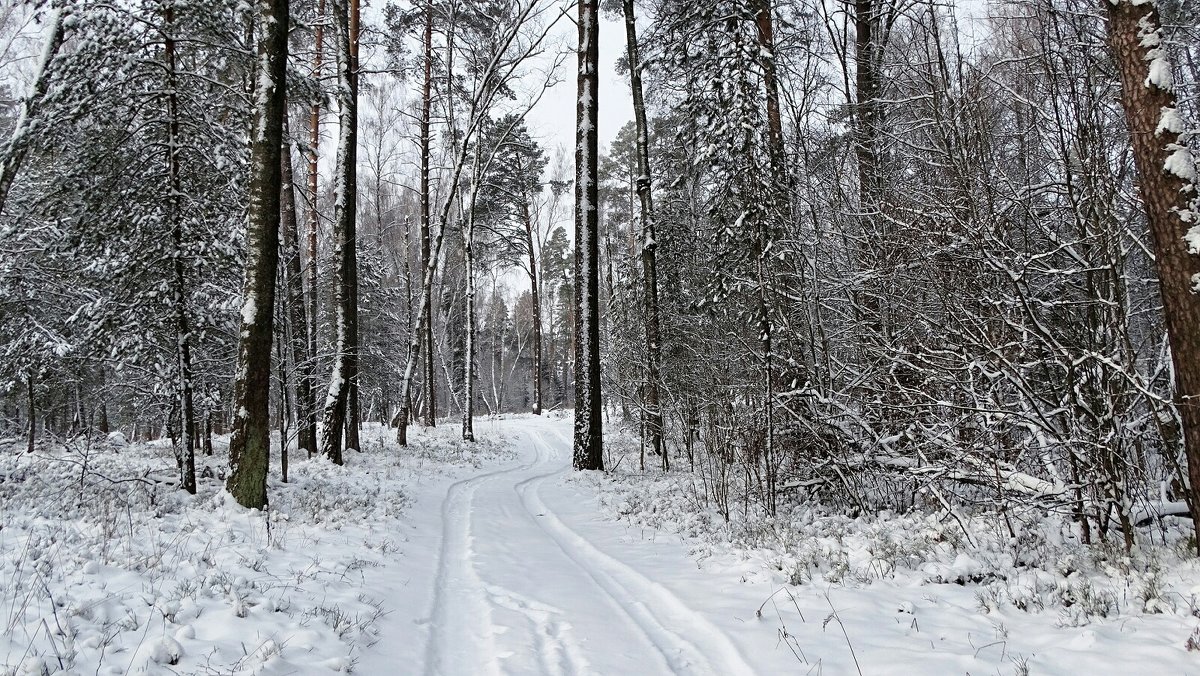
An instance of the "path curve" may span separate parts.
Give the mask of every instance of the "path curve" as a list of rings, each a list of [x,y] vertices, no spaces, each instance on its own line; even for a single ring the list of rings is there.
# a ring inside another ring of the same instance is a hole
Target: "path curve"
[[[522,455],[519,463],[452,483],[441,505],[442,536],[429,615],[432,624],[425,654],[425,673],[431,676],[473,676],[477,674],[544,674],[550,676],[623,673],[710,676],[751,676],[755,673],[729,637],[664,586],[586,540],[571,524],[573,517],[556,509],[555,498],[546,493],[547,486],[560,486],[570,472],[571,442],[561,422],[532,419],[515,421],[510,430]]]

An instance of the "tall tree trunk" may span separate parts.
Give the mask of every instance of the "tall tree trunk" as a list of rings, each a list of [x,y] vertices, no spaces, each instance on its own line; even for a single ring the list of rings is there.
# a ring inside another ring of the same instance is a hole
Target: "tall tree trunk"
[[[346,447],[360,451],[360,430],[362,421],[359,391],[359,362],[358,299],[357,230],[357,186],[356,177],[357,155],[357,125],[359,70],[359,0],[349,0],[348,32],[350,72],[349,72],[351,111],[354,133],[346,180],[349,235],[347,239],[346,264],[346,279],[348,302],[346,310],[347,324],[347,354],[348,394],[346,428]]]
[[[309,351],[309,319],[306,315],[302,271],[302,255],[299,237],[296,199],[289,134],[288,114],[285,106],[284,123],[285,142],[281,152],[281,180],[283,184],[281,199],[281,227],[283,250],[285,258],[284,273],[285,303],[289,327],[288,337],[293,365],[295,385],[295,405],[298,449],[303,450],[311,457],[317,450],[317,412],[314,394],[315,387],[312,356]]]
[[[534,233],[535,226],[530,207],[530,195],[524,191],[519,197],[527,250],[532,309],[532,343],[532,363],[531,376],[533,387],[533,404],[532,411],[534,415],[542,415],[543,400],[542,328],[538,274],[538,258]],[[516,160],[521,186],[527,185],[523,163],[519,155]],[[501,405],[498,399],[497,406]]]
[[[532,309],[532,353],[533,359],[531,376],[533,383],[533,406],[532,411],[534,415],[541,415],[543,406],[543,380],[542,327],[537,260],[534,250],[533,223],[526,200],[523,204],[528,249],[528,259]]]
[[[854,0],[855,44],[855,150],[859,177],[860,211],[865,212],[872,206],[877,188],[877,162],[876,151],[879,128],[879,75],[876,67],[877,61],[876,54],[878,47],[874,30],[876,25],[874,14],[878,0]]]
[[[474,442],[473,421],[476,372],[475,363],[477,323],[476,310],[475,259],[473,244],[475,221],[476,188],[472,188],[465,225],[463,229],[464,245],[464,261],[466,281],[466,336],[464,373],[462,419],[462,437],[464,441]],[[476,168],[473,184],[478,186],[479,172]],[[478,147],[475,161],[478,166]]]
[[[1140,192],[1152,238],[1175,377],[1175,401],[1182,422],[1184,448],[1187,459],[1191,509],[1198,548],[1200,544],[1200,363],[1200,269],[1200,212],[1194,202],[1197,193],[1195,160],[1180,137],[1185,129],[1173,87],[1167,51],[1162,43],[1161,22],[1155,3],[1118,0],[1102,2],[1108,17],[1108,40],[1122,81],[1122,99],[1140,183]]]
[[[771,0],[754,0],[755,19],[759,46],[759,58],[763,73],[763,83],[766,97],[768,142],[772,174],[783,182],[776,186],[780,190],[787,188],[785,152],[775,53],[774,34],[774,26]]]
[[[762,69],[767,111],[769,156],[772,180],[769,218],[778,219],[781,226],[786,226],[790,216],[790,179],[787,171],[775,58],[774,27],[771,0],[755,0],[756,22],[759,58]],[[773,341],[768,282],[769,274],[766,257],[771,237],[764,227],[767,221],[763,219],[759,225],[758,280],[761,307],[760,334],[764,355],[765,385],[765,417],[766,437],[764,474],[766,486],[768,511],[773,516],[776,511],[776,451],[775,447]]]
[[[440,251],[444,230],[438,232],[436,238],[432,235],[430,173],[433,42],[433,9],[431,0],[425,3],[425,24],[423,40],[424,71],[423,75],[421,120],[419,125],[420,167],[419,172],[420,238],[422,282],[415,329],[410,341],[407,363],[401,386],[400,407],[398,414],[397,444],[407,445],[407,430],[412,406],[411,385],[414,375],[414,360],[423,357],[421,364],[423,374],[425,402],[425,424],[430,427],[436,423],[436,379],[434,370],[432,288],[437,266],[437,254],[434,250]]]
[[[307,337],[309,344],[309,354],[315,359],[317,355],[318,317],[318,258],[319,202],[318,187],[319,175],[318,166],[320,137],[321,99],[318,95],[311,104],[309,124],[309,148],[307,172],[308,193],[311,201],[308,216],[307,242],[308,302],[309,332]],[[312,76],[315,80],[319,80],[322,74],[323,61],[324,23],[326,11],[326,0],[319,0],[317,8],[316,25],[314,37],[315,52]],[[314,379],[313,385],[314,399],[313,403],[315,416],[315,400],[316,384]],[[314,428],[314,440],[316,432]]]
[[[420,172],[420,208],[421,268],[425,271],[431,267],[431,192],[430,183],[432,86],[433,74],[432,70],[433,56],[432,36],[433,28],[433,8],[430,0],[425,7],[425,24],[423,40],[424,56],[421,113],[419,132]],[[436,425],[436,386],[433,333],[433,309],[431,301],[423,306],[423,315],[420,321],[424,358],[423,366],[424,378],[425,413],[424,425],[431,426]]]
[[[352,74],[351,43],[349,29],[349,7],[345,0],[336,0],[331,4],[335,23],[339,101],[339,137],[335,168],[334,242],[335,352],[332,372],[324,410],[324,435],[322,452],[336,464],[343,463],[342,434],[347,423],[347,410],[353,361],[351,336],[353,315],[350,272],[355,258],[356,132],[356,91]]]
[[[285,95],[285,67],[287,55],[288,0],[256,0],[257,68],[252,112],[247,250],[241,326],[233,403],[235,412],[230,439],[230,472],[226,486],[239,503],[245,507],[262,508],[267,504],[266,488],[270,443],[269,398],[275,286],[277,270],[281,188],[280,163]]]
[[[283,483],[288,483],[289,458],[288,451],[290,431],[289,422],[294,411],[289,394],[288,359],[285,353],[285,344],[290,343],[290,324],[286,307],[281,307],[277,321],[281,329],[276,337],[275,345],[277,370],[277,378],[279,385],[279,396],[277,405],[279,413],[280,459],[281,479]],[[280,283],[284,289],[288,289],[285,279],[280,279]]]
[[[653,453],[660,454],[663,470],[668,469],[668,457],[663,446],[663,418],[660,396],[661,351],[654,213],[651,188],[652,176],[649,161],[649,134],[643,94],[635,11],[633,0],[623,0],[623,6],[627,40],[627,48],[636,132],[636,148],[638,171],[636,187],[640,203],[640,214],[642,229],[643,294],[646,347],[646,376],[642,403],[646,422],[645,427],[648,443]]]
[[[176,42],[173,36],[174,10],[169,3],[164,10],[165,35],[164,42],[164,55],[167,80],[167,121],[168,139],[166,160],[170,195],[167,206],[169,225],[172,237],[173,301],[175,320],[178,378],[178,394],[180,405],[182,442],[179,451],[180,487],[192,494],[196,493],[195,452],[197,444],[192,384],[192,367],[190,347],[190,325],[186,306],[188,294],[183,255],[182,210],[182,189],[180,171],[180,153],[182,145],[179,135],[179,119],[176,64]]]
[[[26,378],[27,396],[27,414],[28,420],[27,453],[33,453],[35,449],[36,433],[35,383],[35,379],[31,372]]]
[[[52,64],[65,38],[65,17],[62,9],[54,9],[53,23],[38,65],[36,75],[31,91],[22,101],[21,109],[8,141],[0,150],[0,213],[3,213],[9,193],[31,144],[34,140],[41,104],[49,89],[52,73]]]
[[[603,457],[599,314],[599,271],[598,172],[598,0],[580,0],[578,8],[578,81],[576,145],[575,226],[575,266],[576,402],[573,459],[574,468],[580,470],[603,470]]]

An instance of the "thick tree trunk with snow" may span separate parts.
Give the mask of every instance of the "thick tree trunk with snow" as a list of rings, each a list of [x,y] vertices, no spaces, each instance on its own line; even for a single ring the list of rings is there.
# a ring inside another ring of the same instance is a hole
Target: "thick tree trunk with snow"
[[[335,353],[323,420],[324,433],[322,452],[336,464],[342,464],[343,431],[348,419],[347,412],[354,361],[354,341],[352,334],[356,330],[351,277],[355,263],[357,120],[356,102],[357,94],[353,76],[351,44],[349,29],[349,8],[345,0],[337,0],[331,4],[335,22],[339,103],[339,138],[335,165],[334,246]]]
[[[1108,17],[1108,39],[1122,82],[1122,98],[1140,182],[1140,193],[1152,237],[1175,378],[1175,399],[1183,427],[1183,441],[1187,459],[1192,513],[1200,503],[1200,294],[1200,215],[1196,208],[1196,164],[1180,135],[1185,129],[1173,89],[1171,68],[1162,39],[1160,18],[1154,2],[1136,2],[1129,0],[1103,1]],[[1193,524],[1200,544],[1200,518]]]
[[[636,182],[642,230],[642,250],[643,294],[646,347],[646,373],[643,401],[648,444],[651,450],[661,456],[663,470],[668,469],[668,457],[663,446],[663,418],[660,391],[661,354],[655,228],[651,188],[652,178],[649,162],[649,134],[644,102],[634,4],[633,0],[623,0],[623,6],[627,40],[627,50],[636,132],[636,148],[638,171]]]
[[[286,107],[284,117],[285,143],[281,153],[281,179],[283,186],[281,198],[281,228],[284,263],[285,308],[290,328],[287,338],[289,342],[295,382],[295,404],[297,431],[297,446],[310,456],[317,452],[317,415],[313,364],[309,348],[309,320],[306,315],[302,271],[302,256],[299,238],[296,200],[290,142],[287,138],[288,122]]]
[[[257,64],[252,116],[247,247],[237,371],[234,389],[234,414],[229,447],[231,468],[226,487],[242,506],[261,509],[267,504],[266,481],[269,458],[270,430],[269,408],[270,374],[275,285],[277,272],[281,185],[280,166],[285,88],[285,67],[287,56],[288,0],[257,0],[255,4],[257,23]]]
[[[603,470],[601,378],[599,316],[599,294],[598,149],[598,4],[596,0],[580,0],[578,7],[578,94],[577,103],[575,213],[575,298],[576,312],[575,323],[576,401],[573,464],[577,470]]]

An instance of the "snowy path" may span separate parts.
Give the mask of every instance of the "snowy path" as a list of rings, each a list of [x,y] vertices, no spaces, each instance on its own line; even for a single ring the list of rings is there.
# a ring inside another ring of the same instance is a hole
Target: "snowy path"
[[[774,672],[782,655],[776,654],[765,664],[750,664],[745,652],[718,626],[735,618],[710,617],[646,572],[645,561],[625,561],[603,546],[629,538],[623,525],[596,517],[582,488],[562,481],[570,471],[570,422],[523,418],[501,424],[520,450],[520,461],[508,467],[481,472],[455,482],[444,491],[436,522],[425,525],[440,530],[440,542],[421,541],[430,547],[428,569],[415,571],[401,594],[415,603],[422,581],[429,585],[423,616],[409,608],[426,635],[423,655],[409,645],[400,650],[393,642],[408,643],[416,638],[403,609],[383,625],[378,649],[367,652],[357,670],[364,673],[421,673],[445,676],[496,674],[694,674],[702,676],[736,676]],[[655,556],[652,571],[698,572],[678,543],[638,543]],[[756,604],[747,599],[739,604],[751,618]]]

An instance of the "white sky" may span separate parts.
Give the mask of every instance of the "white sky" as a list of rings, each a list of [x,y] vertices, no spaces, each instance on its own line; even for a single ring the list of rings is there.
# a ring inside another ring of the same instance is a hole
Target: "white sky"
[[[632,102],[627,79],[616,72],[615,64],[626,48],[623,21],[609,21],[602,14],[600,29],[599,139],[602,154],[616,136],[621,127],[632,119]],[[577,58],[572,50],[563,64],[560,75],[561,82],[549,91],[528,116],[528,125],[533,135],[543,142],[552,158],[555,150],[560,145],[566,149],[569,157],[573,157],[576,120],[576,80]],[[576,27],[574,22],[564,18],[556,29],[567,49],[574,50],[576,43]]]

